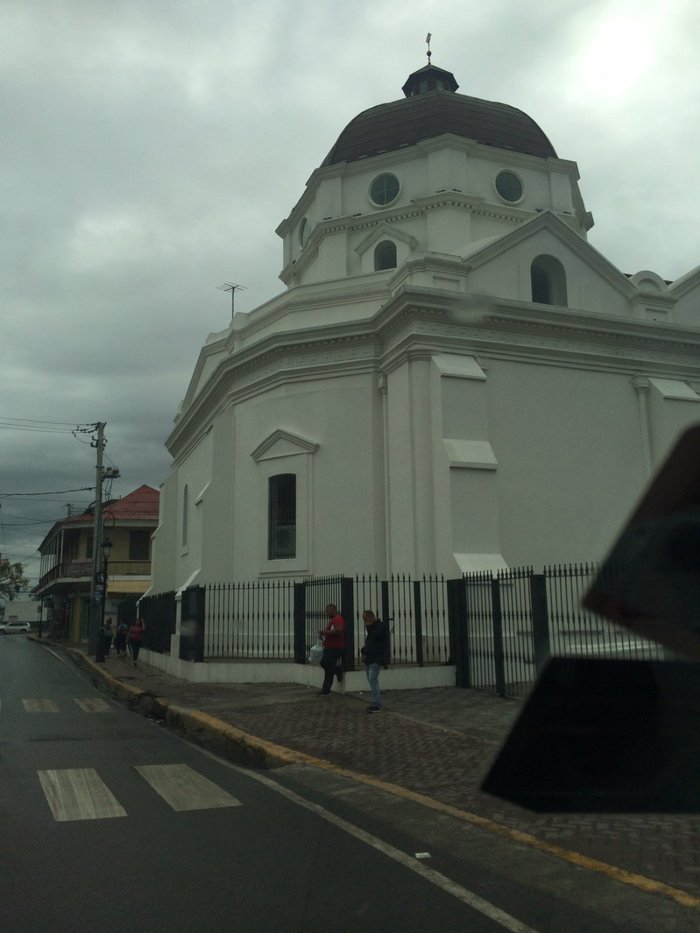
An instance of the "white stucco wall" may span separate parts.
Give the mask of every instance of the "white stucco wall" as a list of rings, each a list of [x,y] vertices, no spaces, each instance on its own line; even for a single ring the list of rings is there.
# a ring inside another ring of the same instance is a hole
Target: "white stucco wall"
[[[161,521],[154,543],[154,590],[176,588],[186,583],[339,573],[455,573],[520,565],[591,561],[602,558],[648,480],[683,427],[700,419],[700,271],[669,285],[651,271],[628,277],[586,243],[586,220],[575,163],[525,156],[444,137],[354,163],[321,167],[279,231],[283,239],[286,292],[246,315],[237,315],[228,331],[212,335],[203,349],[168,445],[176,465],[161,494]],[[297,476],[296,555],[284,560],[268,560],[268,482],[280,472]],[[543,254],[559,261],[566,280],[566,301],[553,306],[532,302],[531,265]],[[372,179],[388,170],[402,182],[398,200],[381,210],[368,198]],[[495,192],[494,180],[502,168],[514,171],[525,184],[522,201],[506,204]],[[373,248],[385,237],[397,244],[397,269],[373,272]],[[187,544],[182,543],[184,486],[189,492]],[[298,231],[305,216],[309,235],[302,249]]]

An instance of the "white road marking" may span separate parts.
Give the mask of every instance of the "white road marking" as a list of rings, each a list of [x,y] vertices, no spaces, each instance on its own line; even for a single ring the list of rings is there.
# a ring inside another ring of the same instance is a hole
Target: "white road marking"
[[[240,806],[241,802],[213,783],[184,764],[135,766],[135,769],[175,811],[185,811]]]
[[[407,854],[339,817],[317,804],[302,797],[262,774],[243,768],[226,761],[203,749],[198,749],[201,753],[223,765],[263,784],[298,805],[308,810],[387,856],[447,893],[461,901],[512,933],[536,933],[538,932],[496,906]]]
[[[83,711],[90,713],[94,713],[113,712],[113,707],[104,700],[100,698],[75,698],[74,701]]]
[[[38,775],[46,798],[56,821],[70,821],[112,818],[126,816],[126,812],[117,801],[94,769],[39,770]]]
[[[50,699],[24,699],[23,702],[25,709],[28,713],[59,713],[59,709],[56,703]]]

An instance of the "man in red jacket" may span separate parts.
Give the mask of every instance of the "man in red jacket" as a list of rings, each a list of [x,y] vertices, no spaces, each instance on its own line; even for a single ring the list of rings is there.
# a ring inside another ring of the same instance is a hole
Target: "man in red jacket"
[[[338,682],[342,681],[342,660],[345,648],[345,621],[334,604],[329,604],[324,608],[329,621],[325,629],[319,631],[319,635],[323,640],[323,652],[321,663],[325,673],[322,689],[317,695],[326,696],[330,694],[333,682],[334,676],[338,676]]]

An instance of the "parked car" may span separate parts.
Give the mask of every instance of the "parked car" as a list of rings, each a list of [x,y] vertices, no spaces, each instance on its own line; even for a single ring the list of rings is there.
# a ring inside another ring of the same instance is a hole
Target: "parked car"
[[[30,622],[12,621],[0,622],[0,634],[27,633],[30,631]]]

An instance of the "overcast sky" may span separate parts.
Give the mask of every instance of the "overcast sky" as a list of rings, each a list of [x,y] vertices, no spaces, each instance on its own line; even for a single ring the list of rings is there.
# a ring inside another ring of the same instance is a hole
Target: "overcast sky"
[[[206,335],[228,326],[231,298],[215,287],[228,280],[242,284],[235,306],[246,312],[280,292],[281,242],[274,232],[346,124],[363,109],[399,98],[405,78],[426,63],[425,36],[432,32],[433,63],[454,73],[463,94],[508,103],[525,111],[539,123],[561,157],[578,162],[583,199],[596,220],[589,241],[625,273],[648,268],[671,280],[700,264],[698,161],[700,149],[700,85],[697,49],[700,36],[700,4],[693,0],[494,0],[482,5],[461,0],[353,0],[256,0],[3,0],[0,4],[0,113],[2,129],[2,192],[0,390],[0,552],[38,574],[37,547],[53,522],[65,516],[67,504],[87,506],[90,491],[64,492],[95,484],[95,454],[86,435],[72,436],[72,425],[106,421],[108,463],[122,472],[111,493],[122,496],[145,482],[157,487],[168,475],[170,460],[164,445]]]

